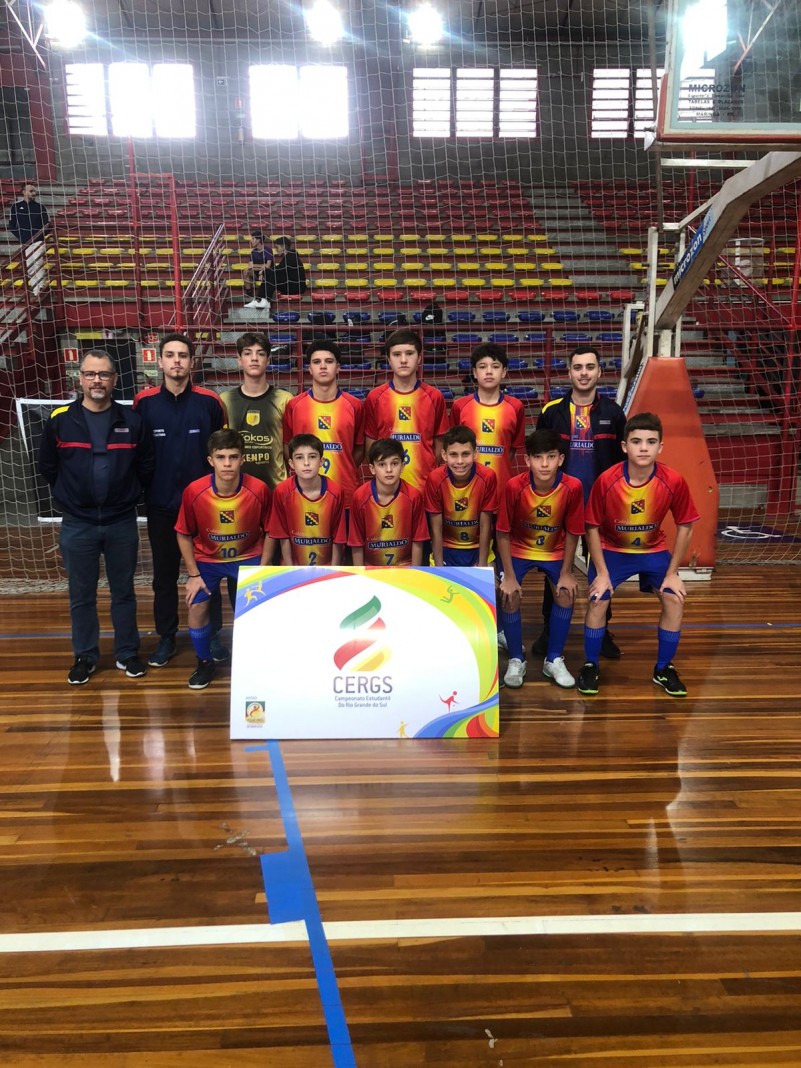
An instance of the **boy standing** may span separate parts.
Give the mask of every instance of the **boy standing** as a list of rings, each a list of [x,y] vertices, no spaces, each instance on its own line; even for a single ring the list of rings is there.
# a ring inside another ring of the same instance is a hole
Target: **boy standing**
[[[288,444],[289,459],[292,475],[279,485],[274,493],[270,531],[270,538],[281,543],[282,563],[287,566],[324,566],[341,564],[342,548],[346,540],[344,516],[344,494],[340,487],[329,478],[320,474],[324,453],[323,443],[313,434],[297,434]]]
[[[244,472],[264,480],[272,491],[288,476],[283,447],[283,414],[293,394],[269,384],[267,376],[270,360],[271,345],[267,336],[260,332],[246,332],[238,337],[236,343],[239,367],[242,373],[241,386],[223,392],[220,397],[227,413],[228,425],[241,433],[245,443]]]
[[[310,434],[323,443],[322,474],[336,482],[344,494],[346,509],[350,506],[351,497],[361,482],[359,470],[364,454],[364,411],[362,401],[338,388],[338,377],[341,361],[341,351],[334,342],[322,339],[309,344],[306,355],[312,385],[310,389],[291,399],[285,408],[283,424],[284,441],[289,442],[296,434]],[[288,446],[284,447],[288,458]]]
[[[264,482],[242,472],[244,441],[237,431],[225,429],[214,432],[208,440],[208,461],[212,468],[212,473],[194,481],[185,489],[175,527],[179,549],[187,570],[185,597],[189,610],[188,616],[189,632],[197,657],[197,667],[187,683],[190,689],[204,689],[216,674],[211,649],[211,626],[209,620],[209,597],[218,589],[223,576],[236,577],[240,565],[265,564],[272,551],[272,545],[265,538],[270,511],[270,491]]]
[[[391,334],[383,344],[392,375],[388,382],[370,391],[365,401],[365,419],[366,449],[369,455],[372,446],[378,439],[391,438],[402,443],[404,463],[402,475],[404,481],[422,494],[428,475],[438,462],[442,446],[442,438],[448,426],[444,396],[440,391],[417,378],[423,343],[413,330],[401,329]]]
[[[400,441],[388,438],[375,441],[370,449],[368,458],[372,479],[361,486],[353,496],[348,544],[352,547],[353,565],[394,566],[421,566],[423,559],[423,545],[429,538],[422,495],[402,479],[404,464],[404,448]]]
[[[511,458],[516,450],[523,448],[525,436],[525,410],[519,399],[505,395],[502,390],[502,384],[508,373],[508,357],[502,345],[488,342],[477,346],[471,356],[472,373],[478,389],[473,394],[456,399],[451,407],[450,418],[452,426],[465,425],[475,433],[479,462],[492,470],[496,475],[499,494],[503,494],[506,484],[512,476]]]
[[[548,643],[542,674],[564,688],[574,687],[575,680],[566,667],[562,654],[568,636],[576,590],[572,569],[578,538],[584,533],[584,512],[581,482],[561,471],[564,457],[559,436],[553,432],[538,430],[528,435],[525,442],[527,471],[509,480],[501,502],[496,529],[498,547],[503,569],[500,589],[502,598],[502,623],[511,656],[504,679],[505,686],[516,688],[522,686],[526,673],[523,650],[520,606],[523,577],[533,568],[544,572],[553,592],[554,602],[551,611]]]
[[[593,485],[586,512],[587,531],[586,538],[592,561],[588,572],[589,604],[585,621],[585,663],[579,675],[577,688],[581,694],[594,695],[600,689],[598,660],[606,624],[607,604],[618,584],[639,573],[641,591],[657,593],[662,605],[659,622],[657,658],[652,679],[671,696],[684,697],[687,692],[672,662],[679,643],[686,589],[678,571],[691,542],[692,524],[700,519],[683,476],[656,460],[664,444],[661,420],[652,413],[638,413],[625,424],[623,450],[627,459],[604,472]],[[670,510],[676,524],[676,538],[672,554],[666,549],[666,538],[660,524]]]
[[[426,484],[425,505],[429,520],[434,561],[435,566],[487,566],[494,516],[497,509],[497,480],[491,468],[476,463],[476,436],[468,426],[454,426],[446,432],[443,439],[442,458],[445,464],[431,471]]]

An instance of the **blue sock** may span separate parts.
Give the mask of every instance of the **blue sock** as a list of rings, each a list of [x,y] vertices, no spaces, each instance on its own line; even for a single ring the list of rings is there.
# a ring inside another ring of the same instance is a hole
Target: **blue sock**
[[[510,658],[525,659],[523,649],[521,612],[509,613],[502,609],[500,615],[501,625],[506,638]]]
[[[211,639],[212,631],[211,624],[208,623],[201,628],[196,629],[189,627],[189,633],[197,657],[202,660],[211,660]]]
[[[606,631],[606,624],[599,628],[590,628],[585,625],[584,631],[585,661],[597,664],[600,657],[600,651],[604,635]]]
[[[546,657],[548,661],[561,657],[566,643],[573,614],[573,606],[564,609],[554,602],[550,614],[549,633]]]
[[[674,632],[665,630],[660,627],[658,633],[657,669],[660,670],[666,667],[673,660],[680,641],[681,631]]]

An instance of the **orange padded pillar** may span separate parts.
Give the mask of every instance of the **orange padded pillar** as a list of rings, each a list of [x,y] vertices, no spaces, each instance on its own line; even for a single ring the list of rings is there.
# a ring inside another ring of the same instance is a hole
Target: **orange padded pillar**
[[[682,474],[688,482],[691,494],[702,519],[694,525],[692,542],[684,566],[714,567],[719,504],[719,491],[684,359],[654,357],[646,361],[628,416],[647,411],[657,414],[662,421],[664,429],[664,446],[659,459]],[[664,523],[669,545],[673,544],[676,529],[669,514]]]

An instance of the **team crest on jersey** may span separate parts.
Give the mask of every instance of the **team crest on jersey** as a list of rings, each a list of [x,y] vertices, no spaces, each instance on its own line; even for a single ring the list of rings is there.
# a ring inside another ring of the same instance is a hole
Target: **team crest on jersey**
[[[589,424],[587,418],[577,413],[575,419],[576,430],[584,430],[588,429]]]
[[[318,416],[317,425],[318,430],[331,430],[331,416],[325,416]]]
[[[256,410],[257,411],[248,411],[245,417],[245,421],[248,426],[258,426],[260,422],[260,412]]]
[[[233,524],[235,521],[235,514],[233,510],[226,510],[224,511],[220,511],[219,515],[219,519],[221,524]]]
[[[398,410],[398,415],[399,421],[411,421],[412,417],[412,411],[411,406],[401,406]]]
[[[458,500],[455,500],[454,504],[456,512],[462,512],[468,509],[469,503],[469,498],[462,498]]]
[[[494,433],[496,425],[495,419],[482,419],[482,433]]]
[[[541,519],[546,519],[551,517],[551,505],[538,505],[536,509],[536,518]]]
[[[631,507],[631,515],[643,514],[646,509],[646,503],[644,499],[640,499],[632,502]]]
[[[381,522],[381,529],[393,529],[394,524],[393,521],[393,516],[390,514],[382,517]]]
[[[319,514],[312,512],[305,512],[305,525],[311,527],[319,525]]]

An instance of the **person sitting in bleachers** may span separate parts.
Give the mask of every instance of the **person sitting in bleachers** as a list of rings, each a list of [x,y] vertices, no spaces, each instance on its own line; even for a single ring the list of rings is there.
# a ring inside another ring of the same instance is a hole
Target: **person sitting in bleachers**
[[[268,309],[276,291],[286,295],[301,295],[307,290],[307,284],[305,268],[297,252],[292,248],[293,242],[289,236],[280,236],[275,243],[274,263],[264,268],[262,282],[255,294],[262,302],[256,306]]]
[[[259,229],[253,229],[250,235],[251,246],[250,265],[244,272],[244,281],[245,295],[253,298],[244,306],[248,308],[260,308],[269,310],[269,303],[264,298],[264,276],[267,269],[272,267],[273,261],[273,249],[266,244],[263,232]]]

